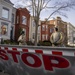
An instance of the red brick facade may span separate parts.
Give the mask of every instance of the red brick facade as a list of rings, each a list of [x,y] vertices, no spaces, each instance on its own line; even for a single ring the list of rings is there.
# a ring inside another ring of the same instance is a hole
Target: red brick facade
[[[26,8],[19,8],[19,9],[17,9],[17,11],[16,11],[16,21],[15,21],[16,23],[15,23],[15,40],[17,40],[20,34],[20,31],[21,29],[25,29],[25,34],[26,34],[26,41],[28,41],[29,40],[29,23],[30,23],[30,14],[29,11]],[[24,22],[26,21],[26,23],[24,25],[23,20]],[[25,17],[25,18],[22,18]],[[24,20],[25,20],[25,21]]]
[[[50,24],[50,21],[47,22],[43,21],[41,23],[41,39],[42,41],[46,40],[50,40],[50,36],[53,32],[53,29],[55,25],[54,24]]]
[[[48,40],[50,40],[50,37],[54,30],[54,26],[58,26],[60,32],[63,32],[65,37],[64,43],[67,44],[67,23],[63,21],[62,21],[60,17],[55,18],[57,19],[46,21],[48,22],[42,21],[41,24],[41,41]],[[48,28],[45,27],[48,26]],[[43,29],[44,27],[44,31]]]

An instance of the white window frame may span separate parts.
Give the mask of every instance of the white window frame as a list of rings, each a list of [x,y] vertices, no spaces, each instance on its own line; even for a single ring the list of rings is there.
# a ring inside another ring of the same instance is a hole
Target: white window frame
[[[32,22],[33,28],[35,25],[35,21],[33,19]]]
[[[46,25],[46,31],[48,31],[48,25]]]
[[[46,34],[46,40],[48,40],[48,34]]]
[[[12,12],[12,22],[14,25],[14,18],[15,16]]]
[[[48,25],[46,25],[46,29],[48,29]]]
[[[42,38],[43,42],[45,39],[45,35],[43,33]]]
[[[3,7],[2,10],[2,18],[9,19],[9,9],[5,7]]]
[[[26,16],[22,16],[22,24],[26,25],[27,24],[27,20]]]
[[[33,33],[32,36],[33,39],[35,39],[35,33]]]
[[[40,33],[41,27],[39,25],[38,29],[38,33]]]
[[[50,33],[54,32],[53,31],[53,28],[50,28]]]
[[[42,31],[45,31],[45,25],[42,25]]]

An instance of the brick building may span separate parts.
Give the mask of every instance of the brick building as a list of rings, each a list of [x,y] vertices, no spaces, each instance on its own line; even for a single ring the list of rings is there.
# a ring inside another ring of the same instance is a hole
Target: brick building
[[[50,24],[50,21],[45,22],[47,21],[41,21],[41,39],[42,41],[47,40],[51,39],[50,38],[50,36],[53,31],[53,29],[55,25],[54,24]]]
[[[56,20],[55,25],[57,25],[59,29],[59,31],[64,33],[64,39],[65,37],[64,44],[68,45],[67,44],[67,22],[63,21],[60,17],[58,17],[54,20]]]
[[[59,30],[59,31],[64,33],[65,37],[64,43],[67,44],[67,22],[65,22],[59,17],[56,18],[52,20],[46,21],[42,21],[41,24],[41,39],[42,41],[46,40],[50,40],[50,36],[53,32],[54,30],[54,26],[58,26]]]
[[[16,10],[16,16],[15,29],[15,40],[17,40],[20,34],[21,30],[24,30],[26,35],[26,41],[30,40],[29,39],[29,30],[30,18],[30,12],[25,8],[20,8]]]

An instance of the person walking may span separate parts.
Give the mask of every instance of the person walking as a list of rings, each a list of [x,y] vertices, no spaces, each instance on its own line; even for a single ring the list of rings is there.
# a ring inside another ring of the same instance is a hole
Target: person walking
[[[27,45],[26,42],[26,36],[24,31],[22,31],[21,34],[18,39],[19,45]]]
[[[57,27],[56,28],[55,26],[54,31],[52,34],[51,33],[50,40],[52,44],[52,46],[63,46],[64,37],[62,32],[59,32]]]

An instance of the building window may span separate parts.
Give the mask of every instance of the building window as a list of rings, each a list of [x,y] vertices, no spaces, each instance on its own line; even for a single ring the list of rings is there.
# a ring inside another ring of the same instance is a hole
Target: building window
[[[48,25],[46,25],[46,31],[48,31]]]
[[[14,14],[12,14],[12,22],[14,25]]]
[[[50,28],[50,33],[51,33],[55,30],[53,28]]]
[[[40,40],[40,36],[38,34],[38,42]]]
[[[45,25],[42,25],[42,31],[45,31]]]
[[[60,21],[57,21],[57,24],[60,24]]]
[[[33,19],[32,24],[34,28],[35,25],[35,21]]]
[[[64,25],[64,29],[65,28],[68,26]]]
[[[46,29],[48,29],[48,25],[46,25]]]
[[[9,9],[3,7],[2,12],[2,17],[8,19],[9,17]]]
[[[42,35],[42,39],[44,42],[45,38],[45,35]]]
[[[54,24],[55,26],[55,22],[54,20]]]
[[[1,26],[1,35],[7,35],[8,29],[8,24],[7,23],[3,23],[2,21]]]
[[[46,34],[46,40],[48,40],[48,34]]]
[[[19,16],[17,16],[17,25],[19,22]]]
[[[41,29],[39,25],[38,29],[38,33],[40,33],[40,29]]]
[[[35,33],[33,33],[33,39],[35,39]]]
[[[22,16],[22,24],[26,25],[27,19],[25,16]]]

